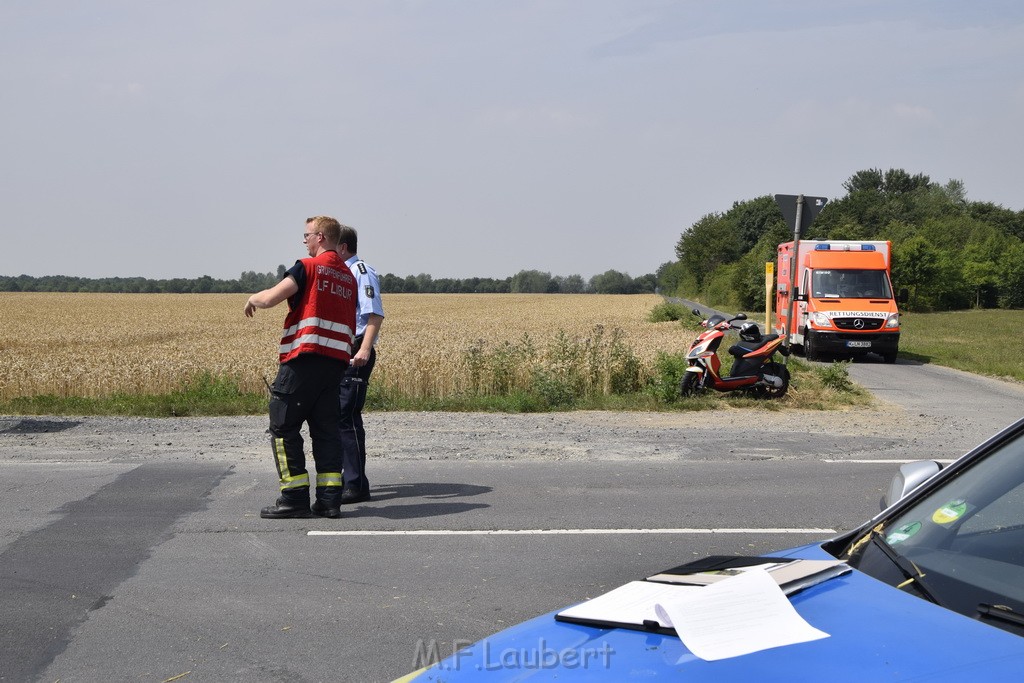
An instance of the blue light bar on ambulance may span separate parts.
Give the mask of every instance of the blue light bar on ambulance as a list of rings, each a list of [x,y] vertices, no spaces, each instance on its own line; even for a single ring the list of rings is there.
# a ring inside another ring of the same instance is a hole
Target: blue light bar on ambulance
[[[832,249],[832,245],[826,243],[824,244],[815,244],[815,251],[828,251]],[[860,251],[875,251],[875,245],[867,244],[862,244],[858,246]],[[847,251],[852,250],[853,245],[837,245],[838,249],[836,250],[842,250]]]

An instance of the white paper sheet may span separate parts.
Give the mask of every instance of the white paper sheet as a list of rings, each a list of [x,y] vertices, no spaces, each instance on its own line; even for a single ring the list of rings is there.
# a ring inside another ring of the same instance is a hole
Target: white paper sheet
[[[661,601],[654,607],[660,623],[672,625],[688,649],[702,659],[710,661],[743,655],[766,649],[824,638],[830,635],[811,626],[797,612],[776,582],[763,568],[743,573],[705,587]]]

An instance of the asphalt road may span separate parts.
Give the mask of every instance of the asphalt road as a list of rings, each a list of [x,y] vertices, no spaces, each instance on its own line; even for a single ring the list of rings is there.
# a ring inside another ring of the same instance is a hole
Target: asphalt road
[[[878,500],[900,459],[952,458],[1024,414],[1024,387],[925,365],[854,363],[852,377],[872,390],[899,419],[860,430],[804,430],[799,423],[754,443],[740,417],[732,429],[702,429],[699,415],[678,414],[678,425],[655,432],[666,452],[685,445],[687,457],[522,460],[384,459],[373,462],[374,501],[349,509],[341,520],[261,521],[257,509],[268,502],[266,462],[198,460],[176,450],[139,460],[131,444],[77,458],[70,449],[58,460],[29,457],[31,429],[10,427],[0,439],[0,681],[387,681],[499,629],[697,557],[714,553],[762,553],[826,538],[875,514]]]

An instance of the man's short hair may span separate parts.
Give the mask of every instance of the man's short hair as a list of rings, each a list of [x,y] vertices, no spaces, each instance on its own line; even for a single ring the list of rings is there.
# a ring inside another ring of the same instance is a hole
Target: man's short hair
[[[323,234],[326,242],[333,245],[339,244],[341,240],[341,224],[335,218],[328,216],[316,216],[307,218],[306,224],[311,226],[314,231]]]
[[[338,244],[346,244],[350,254],[358,254],[357,245],[357,231],[352,227],[345,225],[341,225]]]

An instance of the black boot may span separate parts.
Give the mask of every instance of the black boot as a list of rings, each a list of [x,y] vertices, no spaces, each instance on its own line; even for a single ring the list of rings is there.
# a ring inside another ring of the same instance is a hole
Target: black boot
[[[353,504],[371,500],[369,488],[358,490],[346,487],[341,497],[340,504]]]
[[[279,497],[274,505],[265,507],[260,512],[261,518],[270,519],[299,518],[312,518],[312,513],[309,502],[309,495],[308,488],[302,489],[290,489],[283,491],[281,497]]]
[[[340,507],[342,490],[340,486],[318,486],[316,489],[316,500],[311,507],[311,511],[315,516],[330,518],[337,518],[341,517]]]

